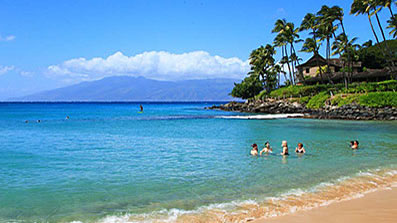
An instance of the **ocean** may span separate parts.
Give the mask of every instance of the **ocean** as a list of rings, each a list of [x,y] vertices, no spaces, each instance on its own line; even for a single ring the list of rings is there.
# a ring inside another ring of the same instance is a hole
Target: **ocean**
[[[139,103],[0,103],[0,222],[241,222],[265,216],[270,217],[353,198],[381,187],[389,187],[397,182],[397,122],[322,120],[295,118],[286,119],[281,116],[268,116],[266,120],[247,118],[247,114],[209,110],[203,108],[220,103],[142,103],[145,112],[139,113]],[[260,157],[249,156],[250,144],[257,143],[260,150],[268,140],[275,153]],[[286,157],[280,156],[282,140],[287,140],[291,156]],[[297,155],[293,152],[298,142],[302,142],[307,152],[303,155]],[[350,140],[359,140],[360,150],[352,151],[349,147]]]

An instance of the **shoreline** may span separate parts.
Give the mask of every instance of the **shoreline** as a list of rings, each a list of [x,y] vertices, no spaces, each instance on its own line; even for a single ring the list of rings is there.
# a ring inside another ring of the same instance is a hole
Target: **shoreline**
[[[374,210],[384,210],[385,207],[397,207],[397,170],[387,168],[357,173],[356,175],[348,177],[342,177],[338,179],[322,183],[309,189],[292,191],[287,192],[276,197],[270,197],[262,201],[255,201],[251,200],[214,204],[206,206],[193,210],[172,209],[143,214],[118,216],[109,216],[99,222],[140,222],[144,221],[159,222],[198,223],[205,222],[248,222],[261,223],[272,222],[276,223],[283,222],[297,222],[295,216],[303,215],[301,222],[310,222],[305,217],[311,213],[316,213],[321,210],[318,219],[314,215],[312,223],[319,222],[323,215],[323,211],[331,216],[337,214],[339,210],[346,214],[350,214],[349,208],[353,208],[352,215],[359,210],[363,211],[351,218],[363,216],[367,210],[365,205],[374,204],[373,200],[379,197],[378,193],[382,193],[382,202],[386,202],[389,206],[382,204],[376,208],[370,207]],[[341,215],[341,217],[334,221],[332,217],[329,222],[342,222],[345,217]],[[354,202],[361,202],[362,197],[368,199],[368,197],[372,198],[364,204]],[[338,207],[335,211],[329,212],[334,206]],[[395,200],[388,199],[394,196]],[[346,206],[346,203],[348,208],[338,208]],[[351,201],[355,204],[350,205]],[[392,188],[392,190],[384,190]]]
[[[309,210],[303,210],[282,216],[279,216],[271,218],[261,218],[251,222],[256,223],[315,223],[319,222],[326,223],[349,222],[353,223],[380,222],[390,223],[394,222],[397,217],[397,188],[395,184],[390,188],[379,188],[375,191],[364,194],[363,197],[355,198],[348,200],[332,203],[331,204],[319,207]]]
[[[304,114],[303,118],[313,119],[346,120],[367,120],[390,121],[397,120],[397,107],[369,107],[353,104],[344,105],[340,107],[327,105],[321,108],[313,109],[308,108],[304,105],[292,100],[286,99],[280,100],[268,99],[266,100],[261,100],[242,102],[231,102],[217,106],[206,107],[205,109],[246,113],[263,114],[275,114],[279,115],[298,114],[296,113]]]

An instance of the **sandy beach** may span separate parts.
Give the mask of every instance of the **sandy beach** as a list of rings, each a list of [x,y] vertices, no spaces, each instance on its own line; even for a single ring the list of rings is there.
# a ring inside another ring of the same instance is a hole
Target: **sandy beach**
[[[397,216],[397,188],[393,187],[392,189],[383,189],[366,194],[360,198],[335,203],[310,210],[304,211],[299,211],[295,213],[283,216],[267,219],[259,219],[253,222],[258,223],[301,223],[315,223],[320,222],[325,223],[348,222],[353,223],[378,222],[387,223],[396,222]]]

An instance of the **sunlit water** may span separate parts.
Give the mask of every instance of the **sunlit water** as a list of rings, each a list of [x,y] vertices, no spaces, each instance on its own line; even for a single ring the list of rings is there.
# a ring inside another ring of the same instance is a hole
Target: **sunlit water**
[[[163,220],[191,222],[200,219],[211,221],[233,221],[237,219],[224,217],[245,205],[247,210],[250,205],[262,208],[260,212],[244,215],[257,217],[271,213],[264,207],[277,206],[281,204],[270,204],[269,198],[278,198],[288,195],[306,195],[317,187],[333,185],[349,176],[354,178],[342,183],[357,181],[369,172],[375,177],[358,182],[355,187],[371,189],[376,183],[386,184],[395,180],[397,161],[397,122],[371,122],[295,119],[255,120],[231,119],[222,116],[245,115],[236,113],[206,110],[202,109],[214,103],[144,104],[144,113],[138,113],[140,104],[4,104],[0,105],[0,221],[45,222],[144,221]],[[262,146],[267,139],[271,144],[275,153],[261,158],[248,156],[252,142]],[[281,140],[288,140],[291,155],[285,158],[279,156]],[[299,157],[292,152],[298,142],[302,142],[308,153]],[[361,149],[356,151],[349,150],[349,140],[359,139]],[[345,190],[339,184],[332,194]]]

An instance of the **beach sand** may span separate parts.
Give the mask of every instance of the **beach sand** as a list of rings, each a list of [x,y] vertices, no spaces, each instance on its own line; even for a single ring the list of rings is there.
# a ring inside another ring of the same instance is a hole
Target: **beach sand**
[[[259,219],[252,222],[257,223],[319,223],[317,222],[326,223],[348,222],[353,223],[379,222],[386,223],[397,222],[397,187],[393,187],[392,189],[381,189],[377,191],[365,194],[363,197],[345,201],[333,203],[329,205],[309,210],[299,211],[288,215],[265,219]]]

